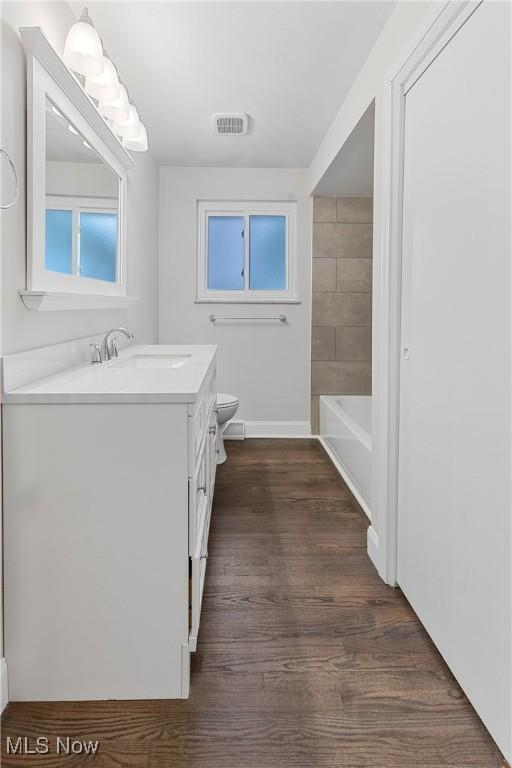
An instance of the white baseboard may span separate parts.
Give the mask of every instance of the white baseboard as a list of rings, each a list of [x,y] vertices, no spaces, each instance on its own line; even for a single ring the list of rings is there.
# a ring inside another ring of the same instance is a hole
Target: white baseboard
[[[357,487],[354,483],[346,467],[341,463],[336,455],[327,442],[322,436],[318,436],[319,441],[334,465],[370,521],[371,523],[371,510],[368,504]]]
[[[377,570],[380,571],[379,552],[379,540],[378,535],[374,528],[370,525],[367,531],[367,552],[370,559]]]
[[[303,421],[245,421],[245,434],[247,438],[311,438],[310,422]]]
[[[223,428],[222,433],[224,439],[233,440],[244,440],[246,435],[245,434],[245,422],[242,420],[230,420]]]
[[[0,712],[2,712],[7,704],[9,699],[8,696],[8,678],[7,665],[6,661],[3,656],[0,660]]]

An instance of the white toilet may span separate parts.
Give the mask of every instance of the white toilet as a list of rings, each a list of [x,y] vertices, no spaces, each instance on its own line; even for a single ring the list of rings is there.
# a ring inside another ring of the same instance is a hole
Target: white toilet
[[[223,433],[228,421],[233,418],[238,409],[239,401],[237,397],[233,395],[225,393],[217,393],[217,421],[218,425],[217,434],[217,463],[220,464],[226,461],[226,454],[224,446]]]

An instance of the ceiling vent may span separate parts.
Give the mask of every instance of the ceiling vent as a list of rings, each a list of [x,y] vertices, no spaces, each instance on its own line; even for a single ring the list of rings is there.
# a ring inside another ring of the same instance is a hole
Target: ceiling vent
[[[247,134],[249,119],[248,115],[243,113],[218,113],[213,116],[214,133],[221,135],[242,135]]]

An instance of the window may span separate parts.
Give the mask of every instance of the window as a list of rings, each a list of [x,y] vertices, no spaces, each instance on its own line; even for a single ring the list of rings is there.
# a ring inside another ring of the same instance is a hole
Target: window
[[[46,214],[45,235],[46,239],[45,246],[45,268],[52,271],[68,274],[73,274],[73,260],[72,256],[73,246],[73,212],[70,210],[60,210],[46,208]]]
[[[45,229],[45,269],[53,272],[115,283],[117,279],[117,259],[118,225],[117,201],[105,199],[101,201],[48,196],[46,204]]]
[[[279,302],[295,301],[294,284],[295,203],[218,203],[201,203],[198,207],[198,240],[197,301]]]

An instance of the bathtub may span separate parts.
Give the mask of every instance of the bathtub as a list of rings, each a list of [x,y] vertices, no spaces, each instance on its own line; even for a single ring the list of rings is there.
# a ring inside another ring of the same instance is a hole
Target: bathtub
[[[333,462],[364,511],[371,520],[372,447],[371,426],[371,396],[320,396],[320,440]]]

